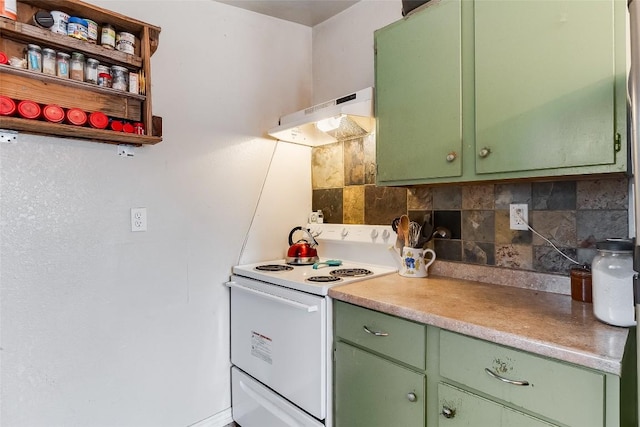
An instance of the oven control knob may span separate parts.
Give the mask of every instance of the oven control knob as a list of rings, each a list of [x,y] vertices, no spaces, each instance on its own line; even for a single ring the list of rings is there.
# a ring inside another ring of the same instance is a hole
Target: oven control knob
[[[344,239],[349,233],[347,229],[345,228],[343,228],[341,234]]]
[[[390,237],[390,233],[389,230],[385,229],[383,232],[382,236],[385,241]]]
[[[373,229],[371,232],[371,238],[375,240],[378,236],[379,233],[378,232],[376,229]]]

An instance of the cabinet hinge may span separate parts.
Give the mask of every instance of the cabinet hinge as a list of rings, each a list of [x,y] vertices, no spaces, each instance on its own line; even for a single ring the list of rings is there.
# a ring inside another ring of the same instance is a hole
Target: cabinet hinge
[[[334,346],[332,353],[332,361],[335,362],[336,362],[336,349]]]
[[[618,133],[615,134],[614,147],[614,151],[616,152],[620,152],[621,150],[621,135]]]

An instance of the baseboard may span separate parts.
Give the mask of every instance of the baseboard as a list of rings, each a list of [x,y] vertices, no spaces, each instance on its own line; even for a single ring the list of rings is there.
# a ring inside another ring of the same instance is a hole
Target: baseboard
[[[198,422],[188,427],[224,427],[233,422],[231,407],[212,416]]]

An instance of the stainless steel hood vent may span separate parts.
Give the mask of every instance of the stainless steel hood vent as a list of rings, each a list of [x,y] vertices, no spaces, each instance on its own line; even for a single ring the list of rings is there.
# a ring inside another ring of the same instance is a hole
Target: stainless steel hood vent
[[[365,136],[374,130],[375,124],[373,105],[373,88],[369,87],[346,96],[322,103],[280,118],[280,125],[268,131],[269,135],[280,140],[310,146],[316,146]]]

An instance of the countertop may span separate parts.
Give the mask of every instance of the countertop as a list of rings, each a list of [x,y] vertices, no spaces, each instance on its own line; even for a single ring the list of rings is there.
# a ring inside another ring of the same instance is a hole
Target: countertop
[[[622,360],[629,329],[607,325],[594,318],[592,304],[573,301],[570,296],[516,287],[440,277],[416,278],[407,278],[394,274],[331,288],[328,295],[332,298],[400,317],[544,356],[568,362],[620,376],[622,371]]]

